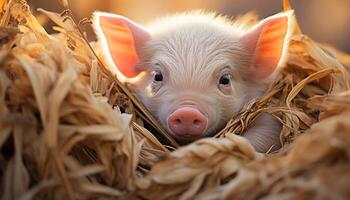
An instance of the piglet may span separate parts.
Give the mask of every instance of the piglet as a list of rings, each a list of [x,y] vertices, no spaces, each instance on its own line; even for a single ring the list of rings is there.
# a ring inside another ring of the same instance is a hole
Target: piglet
[[[242,109],[245,103],[262,96],[267,86],[278,72],[277,67],[281,65],[287,46],[293,12],[289,11],[269,17],[252,27],[247,28],[242,24],[233,23],[229,19],[212,13],[194,12],[174,15],[162,18],[147,26],[142,26],[122,16],[95,11],[93,19],[94,28],[103,50],[105,58],[114,73],[121,82],[128,83],[135,92],[137,96],[168,132],[180,143],[184,144],[206,136],[211,136],[224,127],[226,123]],[[269,114],[261,114],[243,134],[258,152],[265,152],[272,148],[277,150],[280,146],[280,133],[281,125],[279,121]]]

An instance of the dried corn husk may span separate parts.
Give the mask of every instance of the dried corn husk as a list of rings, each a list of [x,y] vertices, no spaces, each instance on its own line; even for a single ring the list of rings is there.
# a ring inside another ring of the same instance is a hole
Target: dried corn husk
[[[350,173],[350,125],[349,82],[350,56],[327,45],[318,44],[302,33],[297,24],[291,40],[286,62],[276,80],[262,98],[247,103],[243,110],[229,122],[226,127],[212,138],[203,139],[179,148],[125,86],[116,81],[104,63],[97,43],[88,44],[80,27],[76,25],[68,10],[60,14],[39,10],[57,24],[54,28],[56,34],[48,34],[31,13],[25,0],[0,1],[0,189],[0,199],[203,199],[349,199]],[[246,140],[236,135],[247,129],[257,116],[265,112],[272,113],[284,124],[281,134],[282,149],[272,154],[257,154]],[[251,25],[257,22],[257,17],[250,13],[237,19]],[[68,9],[68,1],[61,1],[64,7]],[[289,3],[285,1],[285,9],[290,9]],[[145,124],[154,128],[147,131]]]

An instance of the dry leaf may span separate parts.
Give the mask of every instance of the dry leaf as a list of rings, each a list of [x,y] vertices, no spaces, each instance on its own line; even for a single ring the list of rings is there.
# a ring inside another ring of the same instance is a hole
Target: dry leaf
[[[229,121],[224,129],[217,133],[215,137],[202,139],[180,148],[125,86],[116,81],[105,64],[98,43],[88,43],[80,27],[76,25],[69,11],[59,14],[40,9],[39,11],[56,23],[55,34],[49,35],[31,13],[28,5],[22,0],[0,1],[0,184],[1,199],[157,199],[349,199],[350,173],[350,125],[350,93],[349,88],[350,56],[328,45],[318,44],[301,32],[297,22],[291,40],[286,62],[279,75],[263,97],[247,103],[240,113]],[[246,140],[239,136],[262,113],[271,113],[283,123],[281,134],[282,149],[267,155],[257,154]],[[249,13],[235,19],[250,27],[259,21],[254,14]],[[291,10],[289,2],[284,0],[284,10]],[[62,0],[61,4],[68,9],[68,1]],[[147,131],[145,123],[154,128]]]

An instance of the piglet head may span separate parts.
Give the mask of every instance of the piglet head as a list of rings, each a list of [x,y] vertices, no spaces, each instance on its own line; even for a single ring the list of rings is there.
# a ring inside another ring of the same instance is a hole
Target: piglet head
[[[126,18],[121,16],[98,12],[94,18],[94,26],[105,54],[106,58],[120,81],[130,83],[139,98],[170,134],[181,143],[186,143],[202,137],[211,135],[220,129],[243,107],[244,103],[258,96],[264,88],[263,84],[273,73],[280,62],[285,51],[289,25],[292,13],[290,12],[283,13],[267,18],[247,31],[243,31],[222,19],[209,15],[198,13],[181,15],[167,18],[152,25],[148,30]]]

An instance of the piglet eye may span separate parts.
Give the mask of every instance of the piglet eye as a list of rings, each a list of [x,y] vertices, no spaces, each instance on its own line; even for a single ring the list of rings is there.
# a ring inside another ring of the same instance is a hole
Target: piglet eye
[[[155,72],[154,77],[154,81],[159,82],[163,81],[163,77],[162,73],[158,71],[159,72]]]
[[[230,75],[226,74],[224,75],[222,75],[219,80],[219,84],[224,85],[229,85],[230,83]]]

